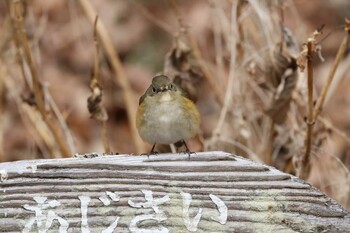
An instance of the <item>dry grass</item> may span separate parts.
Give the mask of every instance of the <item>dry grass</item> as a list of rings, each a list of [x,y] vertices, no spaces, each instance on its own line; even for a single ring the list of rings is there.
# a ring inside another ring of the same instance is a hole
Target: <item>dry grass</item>
[[[147,151],[135,128],[135,116],[138,98],[145,90],[154,74],[162,71],[172,77],[189,92],[190,97],[196,101],[202,116],[202,131],[199,137],[190,142],[191,150],[224,150],[275,166],[281,170],[295,174],[310,181],[349,208],[350,185],[349,120],[347,89],[348,64],[349,22],[345,19],[345,31],[335,30],[344,20],[340,19],[329,26],[316,19],[304,19],[301,14],[310,15],[313,8],[331,7],[297,0],[281,1],[213,1],[172,1],[168,2],[112,1],[30,1],[6,0],[7,4],[0,3],[2,29],[0,29],[0,92],[3,99],[0,105],[0,160],[5,161],[17,159],[47,157],[100,150],[124,153],[138,153]],[[92,110],[97,110],[97,123],[90,121],[86,101],[91,93],[96,97]],[[324,24],[323,33],[332,32],[325,40],[321,34],[307,39],[311,31]],[[321,48],[326,61],[322,63],[317,55]],[[94,28],[94,20],[98,14],[100,19]],[[90,84],[90,70],[94,70]],[[306,40],[305,49],[299,50]],[[299,72],[304,67],[308,72]]]
[[[29,90],[30,94],[34,96],[35,106],[40,113],[46,125],[50,130],[54,138],[60,149],[61,155],[64,157],[70,157],[72,153],[68,148],[66,143],[63,139],[61,133],[50,115],[51,109],[47,109],[46,97],[44,93],[43,86],[38,77],[38,72],[33,60],[24,24],[23,16],[24,10],[22,1],[13,1],[7,1],[8,6],[13,15],[11,15],[12,29],[12,34],[14,42],[16,46],[20,69],[21,67],[22,74],[24,74],[24,61],[28,65],[30,72],[32,85],[33,87]],[[51,155],[53,156],[53,152]]]
[[[142,153],[144,150],[144,145],[141,139],[138,135],[135,123],[137,105],[136,104],[137,102],[134,94],[127,79],[123,66],[117,53],[116,52],[107,30],[102,22],[98,20],[97,25],[97,32],[108,57],[114,70],[117,83],[121,86],[123,93],[124,100],[126,104],[130,128],[132,132],[133,141],[137,153]],[[93,23],[97,14],[94,9],[89,0],[81,0],[79,1],[87,16],[90,20]]]
[[[97,30],[98,16],[96,16],[94,23],[94,30],[93,32],[95,53],[94,60],[94,65],[91,77],[90,86],[91,90],[91,94],[88,99],[88,108],[90,115],[91,113],[91,118],[101,123],[101,135],[105,153],[109,153],[111,152],[107,136],[107,126],[108,114],[105,108],[102,103],[103,97],[103,90],[100,75],[100,61],[99,57],[100,51],[100,47],[98,38],[97,34]]]

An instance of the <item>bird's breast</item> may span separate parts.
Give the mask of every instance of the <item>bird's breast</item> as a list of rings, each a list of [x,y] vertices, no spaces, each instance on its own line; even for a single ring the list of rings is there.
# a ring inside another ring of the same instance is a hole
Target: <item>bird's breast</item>
[[[141,104],[142,111],[139,112],[141,120],[138,127],[141,137],[146,141],[150,143],[154,143],[167,144],[174,143],[182,139],[186,140],[194,135],[198,131],[199,123],[199,114],[192,102],[181,96],[172,95],[167,93],[163,93],[159,98],[150,99]]]

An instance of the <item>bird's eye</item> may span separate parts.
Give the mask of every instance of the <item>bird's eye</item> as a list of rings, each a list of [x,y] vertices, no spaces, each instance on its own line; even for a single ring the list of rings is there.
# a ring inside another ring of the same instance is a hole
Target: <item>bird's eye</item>
[[[154,87],[152,87],[152,92],[155,93],[156,93],[156,88]]]
[[[174,87],[174,85],[172,84],[171,85],[170,83],[169,88],[171,91]]]

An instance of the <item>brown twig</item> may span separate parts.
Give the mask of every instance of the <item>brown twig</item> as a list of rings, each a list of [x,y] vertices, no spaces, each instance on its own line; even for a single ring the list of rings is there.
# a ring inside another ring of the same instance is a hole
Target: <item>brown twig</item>
[[[0,70],[4,70],[3,76],[0,77],[3,77],[5,87],[9,94],[9,98],[11,98],[14,102],[18,108],[19,114],[22,120],[24,126],[32,137],[37,146],[44,156],[48,155],[53,158],[59,158],[58,156],[59,148],[55,147],[55,142],[53,137],[45,122],[42,119],[40,112],[35,108],[34,108],[26,102],[24,102],[20,92],[18,89],[18,83],[14,78],[10,77],[7,70],[1,57],[0,58]],[[31,157],[36,159],[36,154]]]
[[[345,29],[346,34],[339,48],[334,62],[331,68],[325,83],[321,91],[320,97],[319,98],[316,103],[313,115],[313,119],[314,117],[315,121],[322,110],[329,88],[334,76],[340,62],[344,55],[349,44],[350,38],[350,21],[346,19],[346,25],[344,31]]]
[[[237,28],[238,21],[236,21],[237,17],[234,17],[237,13],[239,2],[233,4],[231,8],[233,17],[231,19],[232,29],[230,35],[231,48],[230,53],[230,68],[229,72],[227,85],[225,93],[223,105],[220,114],[219,118],[215,127],[213,131],[212,130],[212,135],[210,139],[204,149],[210,149],[209,147],[219,141],[220,135],[224,125],[226,117],[232,105],[232,100],[234,89],[235,74],[238,60],[237,58],[238,38],[236,36],[239,32]]]
[[[76,151],[75,148],[74,144],[74,140],[70,130],[65,119],[65,118],[57,105],[55,101],[51,95],[49,91],[46,91],[45,96],[45,98],[49,105],[52,111],[52,112],[56,117],[58,122],[61,127],[63,133],[67,143],[67,145],[70,151],[72,152]]]
[[[307,43],[307,67],[308,89],[308,105],[307,128],[307,132],[305,142],[305,152],[300,161],[300,164],[298,165],[297,174],[301,179],[306,179],[309,173],[310,169],[310,157],[312,138],[313,127],[314,123],[313,112],[313,55],[314,53],[313,48],[314,44],[313,40],[309,39]]]
[[[321,33],[322,27],[314,32],[313,37],[308,39],[306,51],[307,53],[305,56],[305,49],[301,54],[299,58],[299,66],[303,69],[303,64],[305,60],[307,61],[308,81],[308,107],[307,128],[307,132],[305,142],[305,152],[300,159],[296,160],[296,173],[300,178],[305,179],[308,177],[310,170],[310,156],[312,140],[312,136],[313,126],[317,119],[321,111],[327,94],[331,83],[340,61],[343,57],[350,40],[350,22],[346,18],[346,25],[345,27],[346,35],[341,45],[340,46],[334,62],[329,73],[325,84],[322,89],[321,94],[316,103],[315,108],[313,101],[313,76],[312,57],[316,50],[316,37]]]
[[[197,43],[190,33],[189,33],[187,28],[188,28],[183,22],[183,20],[180,12],[177,5],[176,0],[170,0],[170,4],[178,20],[181,29],[185,35],[191,47],[193,55],[196,59],[198,62],[199,66],[208,82],[212,86],[213,90],[214,93],[219,103],[222,105],[224,104],[224,93],[221,89],[219,84],[218,84],[216,79],[213,76],[208,68],[208,66],[205,62],[201,53],[199,47]]]
[[[98,15],[96,15],[93,26],[93,34],[94,50],[95,54],[94,55],[94,63],[93,74],[93,78],[95,78],[97,82],[97,83],[101,83],[100,74],[100,64],[99,60],[100,46],[98,38],[97,29],[97,24],[99,19]]]
[[[304,153],[299,156],[295,156],[295,165],[296,175],[302,179],[306,179],[308,176],[311,168],[310,163],[310,157],[312,144],[313,128],[315,122],[314,115],[313,87],[313,56],[316,51],[316,47],[317,43],[316,38],[322,33],[323,25],[321,27],[314,31],[313,35],[309,38],[308,38],[307,42],[302,51],[297,59],[297,64],[302,71],[303,71],[305,67],[307,68],[308,98],[308,114],[306,122],[307,124],[307,130],[304,145]]]
[[[136,117],[137,101],[135,101],[135,97],[126,76],[124,69],[122,65],[119,57],[114,47],[110,37],[104,24],[100,19],[97,25],[97,32],[112,67],[115,74],[115,82],[120,85],[123,92],[123,96],[125,101],[125,106],[127,110],[129,123],[134,144],[138,153],[144,152],[144,144],[138,134],[135,121]],[[90,1],[88,0],[78,0],[88,18],[93,23],[97,14]]]
[[[14,34],[14,38],[17,37],[19,38],[13,40],[18,40],[19,45],[21,46],[24,52],[25,59],[28,64],[32,79],[33,83],[34,96],[37,107],[43,119],[49,128],[59,146],[61,152],[63,157],[70,157],[71,152],[68,149],[66,144],[57,129],[53,120],[49,116],[45,104],[44,99],[44,95],[41,84],[39,80],[35,66],[32,57],[27,37],[24,26],[23,15],[22,17],[23,9],[22,2],[19,0],[15,0],[12,2],[15,16],[15,20],[17,31],[18,32]]]
[[[98,40],[97,28],[98,16],[96,16],[94,24],[94,43],[95,51],[94,70],[94,78],[95,76],[97,81],[101,86],[101,79],[99,73],[100,73],[99,56],[100,50],[100,46]],[[101,119],[101,132],[102,140],[104,147],[105,154],[111,152],[110,147],[108,140],[107,133],[107,119],[103,119],[102,121]],[[102,89],[101,91],[101,96],[102,94]]]
[[[14,18],[10,17],[10,21],[12,32],[12,36],[14,44],[16,48],[16,58],[19,65],[21,71],[22,77],[24,80],[25,87],[27,91],[30,91],[31,89],[29,82],[28,84],[28,79],[26,76],[24,69],[24,63],[23,58],[21,55],[20,50],[21,44],[20,46],[19,36],[15,34],[17,34],[19,30],[18,29],[18,24],[16,23]],[[11,0],[7,0],[7,5],[10,10],[11,8]]]
[[[92,91],[92,95],[88,99],[88,108],[92,118],[100,122],[101,124],[101,134],[104,147],[105,153],[110,153],[110,148],[107,137],[107,124],[108,116],[107,112],[105,108],[102,104],[102,99],[103,93],[101,81],[100,76],[100,68],[99,55],[100,47],[97,32],[97,28],[98,16],[96,16],[94,23],[94,28],[93,32],[94,44],[95,53],[94,60],[94,66],[92,74],[91,82],[90,83],[90,87]]]

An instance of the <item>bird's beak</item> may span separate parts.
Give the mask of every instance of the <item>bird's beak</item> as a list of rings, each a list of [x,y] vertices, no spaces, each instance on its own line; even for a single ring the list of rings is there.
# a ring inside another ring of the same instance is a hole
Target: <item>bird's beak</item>
[[[162,86],[160,89],[161,92],[164,92],[169,90],[167,86]]]

